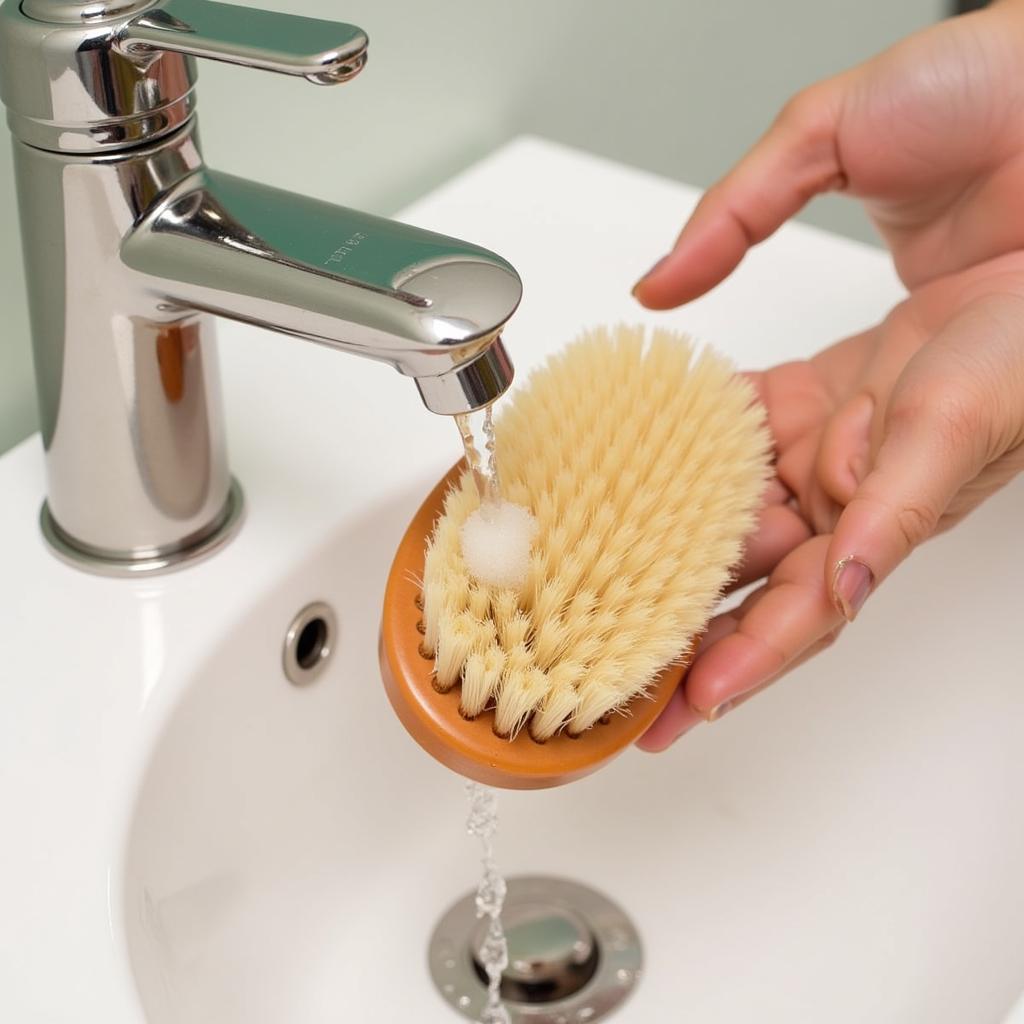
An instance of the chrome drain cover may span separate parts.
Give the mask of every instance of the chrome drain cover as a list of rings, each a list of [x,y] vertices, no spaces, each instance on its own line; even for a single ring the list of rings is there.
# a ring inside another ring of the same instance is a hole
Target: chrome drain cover
[[[559,878],[531,876],[510,878],[502,917],[509,946],[509,965],[502,978],[502,998],[513,1024],[592,1024],[607,1017],[627,998],[639,979],[642,963],[642,949],[639,934],[623,910],[602,894],[579,883]],[[476,918],[475,892],[471,892],[451,907],[436,926],[429,945],[429,969],[441,996],[461,1015],[476,1022],[486,1004],[486,976],[475,955],[484,935],[484,923]]]

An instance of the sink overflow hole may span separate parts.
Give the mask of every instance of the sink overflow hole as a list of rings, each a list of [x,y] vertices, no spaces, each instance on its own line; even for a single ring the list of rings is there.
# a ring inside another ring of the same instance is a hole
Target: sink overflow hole
[[[283,666],[286,677],[295,685],[305,685],[315,680],[322,672],[331,656],[336,640],[337,625],[333,610],[325,602],[315,602],[305,607],[295,616],[286,633],[283,652]]]
[[[306,624],[300,632],[296,646],[296,660],[302,669],[309,669],[315,666],[323,655],[327,638],[327,624],[323,618],[317,617]]]

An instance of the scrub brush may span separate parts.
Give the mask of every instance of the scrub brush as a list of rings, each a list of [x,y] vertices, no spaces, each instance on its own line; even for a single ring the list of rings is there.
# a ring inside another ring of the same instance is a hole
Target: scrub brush
[[[495,423],[495,447],[503,501],[533,513],[525,542],[533,546],[520,570],[497,586],[473,575],[462,550],[466,523],[482,513],[476,481],[464,464],[455,467],[424,504],[403,540],[389,580],[382,631],[382,666],[392,701],[411,733],[437,757],[480,782],[517,787],[552,785],[592,770],[641,735],[673,692],[754,525],[770,464],[770,437],[753,388],[724,358],[680,335],[657,329],[648,341],[642,327],[591,331],[550,359],[501,409]]]

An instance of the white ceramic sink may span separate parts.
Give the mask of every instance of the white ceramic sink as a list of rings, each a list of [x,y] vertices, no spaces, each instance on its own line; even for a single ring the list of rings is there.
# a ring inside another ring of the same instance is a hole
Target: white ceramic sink
[[[422,409],[412,384],[386,368],[237,325],[220,326],[232,464],[247,493],[248,519],[238,539],[210,562],[152,581],[98,580],[62,565],[45,550],[35,522],[44,487],[37,437],[0,459],[0,634],[3,649],[0,722],[0,1022],[60,1024],[301,1024],[458,1021],[429,983],[425,944],[440,912],[476,882],[476,850],[463,831],[463,786],[408,739],[389,707],[377,675],[377,623],[386,570],[403,527],[431,483],[459,455],[456,428]],[[605,891],[631,913],[645,939],[646,973],[615,1022],[984,1024],[1002,1019],[1024,986],[1024,674],[1020,633],[1024,481],[1018,481],[951,534],[931,543],[878,592],[840,643],[767,694],[655,758],[631,750],[605,771],[561,790],[503,795],[498,857],[507,872],[564,874]],[[693,190],[530,138],[515,142],[407,211],[407,219],[496,248],[521,270],[527,295],[505,338],[521,374],[585,326],[623,320],[668,323],[706,337],[750,367],[802,355],[881,317],[901,290],[881,252],[802,227],[786,227],[710,297],[669,315],[644,314],[627,294],[634,277],[665,248],[697,196]],[[280,647],[292,615],[313,599],[331,603],[341,626],[336,653],[321,681],[300,690],[284,681]]]

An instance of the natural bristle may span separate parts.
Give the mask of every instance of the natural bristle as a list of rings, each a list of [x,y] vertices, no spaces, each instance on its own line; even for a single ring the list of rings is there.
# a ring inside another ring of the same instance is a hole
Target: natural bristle
[[[525,551],[520,536],[516,562],[488,554],[475,481],[467,471],[448,495],[427,547],[423,586],[424,650],[436,658],[434,685],[441,693],[459,685],[461,714],[472,719],[491,707],[495,732],[512,740],[523,728],[540,743],[561,731],[576,737],[643,695],[662,668],[683,658],[706,623],[741,554],[744,537],[752,530],[769,470],[770,438],[752,387],[725,359],[677,334],[657,329],[647,342],[643,328],[591,332],[554,357],[500,408],[495,424],[496,454],[504,502],[532,512]]]

